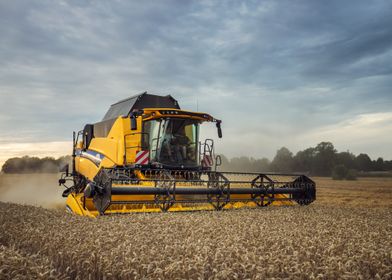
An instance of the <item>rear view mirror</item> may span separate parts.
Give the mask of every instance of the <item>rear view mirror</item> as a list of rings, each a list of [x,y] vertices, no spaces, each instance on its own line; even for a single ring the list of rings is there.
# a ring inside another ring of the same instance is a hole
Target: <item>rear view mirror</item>
[[[131,126],[131,130],[137,130],[137,120],[135,116],[131,116],[130,120]]]
[[[218,121],[216,124],[218,132],[218,137],[221,138],[222,138],[222,132],[221,125],[221,121]]]

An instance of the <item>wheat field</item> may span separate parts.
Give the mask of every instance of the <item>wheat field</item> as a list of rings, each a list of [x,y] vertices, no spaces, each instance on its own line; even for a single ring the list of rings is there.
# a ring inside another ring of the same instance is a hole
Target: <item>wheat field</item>
[[[273,207],[213,212],[133,214],[101,217],[94,219],[75,216],[60,210],[0,201],[0,279],[289,279],[392,279],[392,179],[362,179],[358,181],[334,181],[323,178],[316,178],[318,186],[318,197],[316,202],[306,207]],[[383,198],[382,202],[376,203],[378,198]]]

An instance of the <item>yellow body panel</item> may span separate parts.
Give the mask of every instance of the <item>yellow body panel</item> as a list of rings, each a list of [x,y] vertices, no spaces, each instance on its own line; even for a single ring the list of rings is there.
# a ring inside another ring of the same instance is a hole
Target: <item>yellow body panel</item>
[[[109,159],[108,158],[104,158],[101,163],[100,166],[102,168],[110,168],[114,167],[115,163]]]
[[[126,154],[125,160],[125,164],[131,164],[135,163],[136,156],[137,152],[141,150],[142,148],[142,118],[137,118],[137,129],[135,130],[131,130],[129,129],[125,130],[124,138],[126,150],[125,152]],[[126,128],[130,128],[130,120],[129,118],[125,120],[123,120],[123,127]]]
[[[116,195],[112,196],[112,202],[121,201],[145,201],[145,203],[137,204],[122,204],[118,205],[114,204],[109,207],[105,212],[107,214],[145,213],[156,212],[161,212],[161,210],[158,206],[154,204],[154,195],[148,195],[140,196],[132,195]],[[70,195],[67,199],[67,205],[74,214],[85,216],[96,217],[100,215],[96,210],[91,199],[86,199],[85,208],[83,208],[83,194]],[[168,211],[169,212],[212,210],[215,208],[210,204],[206,202],[204,203],[184,204],[178,203],[174,204]],[[251,208],[256,208],[260,206],[250,200],[249,202],[236,202],[228,203],[223,209],[230,210],[228,209]],[[293,201],[275,201],[270,205],[275,206],[289,206],[294,205]],[[277,195],[276,198],[285,198],[285,195]],[[241,197],[233,195],[231,199],[237,199]],[[181,195],[176,198],[181,200]]]
[[[95,217],[97,215],[95,215],[88,210],[83,208],[82,199],[83,195],[81,194],[69,194],[67,198],[66,203],[68,210],[75,214],[83,216]]]
[[[99,170],[98,166],[97,166],[90,160],[86,158],[81,157],[77,157],[75,161],[76,170],[81,174],[83,174],[83,176],[92,181],[98,172]]]
[[[119,141],[115,139],[109,138],[93,138],[90,144],[89,149],[90,150],[96,151],[102,154],[104,154],[107,159],[111,160],[111,162],[119,164],[118,155],[118,151]]]

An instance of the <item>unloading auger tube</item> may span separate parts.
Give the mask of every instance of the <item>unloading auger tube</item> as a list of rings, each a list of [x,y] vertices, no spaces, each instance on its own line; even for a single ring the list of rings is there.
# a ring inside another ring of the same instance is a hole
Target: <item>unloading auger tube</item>
[[[293,181],[274,181],[268,176],[293,176],[293,174],[283,174],[273,173],[267,174],[255,173],[200,171],[166,170],[158,169],[134,170],[117,168],[118,169],[102,169],[93,181],[88,184],[84,192],[85,197],[93,199],[94,205],[101,216],[111,205],[120,204],[154,204],[163,212],[169,211],[174,204],[200,203],[210,203],[215,210],[222,210],[226,205],[237,203],[253,203],[260,207],[265,207],[276,201],[294,201],[301,205],[307,205],[313,202],[316,196],[315,183],[305,175],[297,175]],[[153,196],[153,200],[148,201],[140,199],[112,201],[111,196]],[[155,179],[136,179],[132,175],[136,170]],[[254,178],[251,180],[230,180],[226,177],[233,176],[239,177],[244,176]],[[198,196],[193,199],[187,198],[187,196]],[[181,176],[183,179],[174,179]],[[278,198],[277,195],[286,195]]]

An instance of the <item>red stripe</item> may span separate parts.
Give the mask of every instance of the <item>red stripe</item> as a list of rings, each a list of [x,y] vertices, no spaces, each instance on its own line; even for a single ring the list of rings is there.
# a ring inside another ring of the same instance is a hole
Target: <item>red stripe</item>
[[[147,160],[148,162],[148,154],[145,154],[145,156],[139,159],[137,163],[141,163],[146,161]]]
[[[148,162],[148,157],[146,157],[143,161],[138,164],[147,164]]]
[[[138,161],[145,156],[146,153],[147,155],[148,151],[139,151],[136,156],[136,161]]]
[[[149,151],[139,151],[136,156],[135,163],[138,164],[147,164],[149,160]]]

